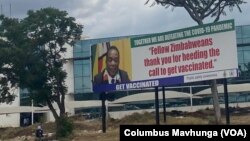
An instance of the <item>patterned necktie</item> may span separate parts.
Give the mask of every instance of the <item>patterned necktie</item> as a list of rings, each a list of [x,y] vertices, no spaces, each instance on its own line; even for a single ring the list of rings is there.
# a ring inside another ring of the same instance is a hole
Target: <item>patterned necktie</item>
[[[115,79],[112,78],[111,83],[114,84],[115,83]]]

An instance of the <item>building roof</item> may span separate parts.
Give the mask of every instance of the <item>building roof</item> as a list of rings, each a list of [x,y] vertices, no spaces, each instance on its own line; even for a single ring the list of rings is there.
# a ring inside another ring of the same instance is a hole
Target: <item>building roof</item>
[[[155,92],[145,92],[147,93],[142,93],[126,96],[118,99],[110,103],[117,104],[115,103],[120,103],[137,102],[142,101],[155,100]],[[192,97],[193,98],[201,98],[198,96],[193,96],[191,94],[182,92],[170,91],[165,91],[165,98],[168,99],[178,99],[176,98],[180,99],[191,98],[191,95]],[[159,91],[158,95],[159,95],[158,99],[162,99],[163,95],[162,97],[162,91]]]
[[[66,103],[66,107],[71,108],[86,108],[97,107],[101,107],[102,105],[102,101],[100,100],[89,100],[87,101],[70,101]],[[109,102],[110,101],[105,101],[108,102],[105,104],[109,103],[108,105],[110,106],[108,107],[121,106],[122,104],[117,105],[116,103],[115,105]]]
[[[249,92],[250,90],[250,83],[246,83],[242,84],[233,84],[227,85],[228,91],[228,93],[232,93],[245,92]],[[210,95],[211,93],[211,88],[210,88],[203,90],[193,95],[199,96],[206,95]],[[221,85],[217,87],[218,91],[218,93],[224,93],[224,85]]]

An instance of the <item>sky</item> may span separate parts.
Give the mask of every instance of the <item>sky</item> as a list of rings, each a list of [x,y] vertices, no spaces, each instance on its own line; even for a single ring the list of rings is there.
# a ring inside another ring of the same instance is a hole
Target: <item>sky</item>
[[[111,37],[134,35],[154,33],[165,32],[197,25],[183,8],[165,8],[161,5],[157,5],[151,6],[153,0],[150,1],[149,4],[145,5],[146,0],[0,0],[1,8],[0,14],[4,14],[5,16],[9,16],[20,19],[26,17],[28,10],[38,10],[42,8],[51,7],[57,8],[61,10],[67,11],[70,16],[75,18],[77,23],[84,25],[83,33],[84,37],[91,39]],[[222,17],[221,20],[234,19],[236,25],[250,25],[250,19],[248,15],[250,14],[250,1],[248,3],[241,5],[242,13],[239,12],[237,8],[234,8],[232,12],[227,11],[227,15]],[[213,21],[211,19],[207,19],[204,23],[209,23]]]

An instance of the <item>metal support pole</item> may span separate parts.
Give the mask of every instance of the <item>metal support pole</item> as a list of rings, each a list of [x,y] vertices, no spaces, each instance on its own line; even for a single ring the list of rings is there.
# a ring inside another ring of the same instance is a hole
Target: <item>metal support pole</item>
[[[226,120],[226,124],[229,125],[230,123],[229,107],[228,96],[227,80],[225,77],[224,82],[224,94],[225,106]]]
[[[166,122],[166,106],[165,93],[165,87],[163,85],[162,89],[163,99],[163,113],[164,117],[163,115],[164,119],[165,124]]]
[[[31,103],[32,108],[31,119],[31,125],[35,124],[34,123],[34,106],[33,102],[34,103],[32,98]]]
[[[155,103],[156,117],[156,125],[159,125],[160,124],[159,120],[160,122],[159,117],[159,105],[158,92],[158,87],[155,87]]]
[[[102,129],[103,133],[106,133],[106,106],[105,105],[106,95],[104,91],[103,93],[101,93],[102,107]]]
[[[193,99],[192,86],[190,86],[190,101],[191,113],[193,110]]]

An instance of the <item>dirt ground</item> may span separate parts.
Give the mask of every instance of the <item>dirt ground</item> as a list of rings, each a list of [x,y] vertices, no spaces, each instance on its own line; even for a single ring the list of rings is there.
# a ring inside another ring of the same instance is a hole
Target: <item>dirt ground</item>
[[[119,141],[119,126],[122,124],[138,124],[136,125],[145,124],[155,124],[156,122],[154,113],[148,113],[140,114],[136,113],[132,115],[119,120],[115,119],[109,119],[107,122],[106,133],[102,133],[102,123],[101,119],[97,119],[87,120],[80,116],[71,117],[74,122],[74,133],[69,137],[64,139],[60,139],[60,141]],[[214,112],[211,110],[204,110],[191,113],[176,111],[166,113],[167,117],[166,118],[166,122],[163,121],[163,113],[160,114],[160,124],[169,125],[202,125],[215,124],[214,116]],[[0,128],[1,135],[0,136],[0,141],[35,141],[34,134],[37,125],[28,126],[28,127],[8,128]],[[230,125],[250,125],[250,108],[230,108]],[[42,125],[46,134],[46,139],[44,140],[50,141],[55,140],[53,141],[59,140],[53,137],[55,129],[54,123],[47,123]],[[226,111],[222,110],[222,124],[226,124],[225,112]]]

